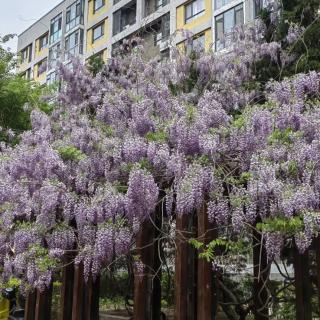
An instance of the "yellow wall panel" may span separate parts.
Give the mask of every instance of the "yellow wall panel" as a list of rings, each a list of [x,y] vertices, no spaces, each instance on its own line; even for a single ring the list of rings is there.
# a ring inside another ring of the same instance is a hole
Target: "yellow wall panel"
[[[189,3],[190,2],[187,2],[177,8],[176,21],[176,25],[177,29],[185,29],[189,30],[198,26],[208,21],[211,21],[212,17],[212,1],[210,0],[205,0],[205,10],[204,14],[200,15],[193,20],[189,22],[186,25],[185,20],[185,5]]]
[[[98,48],[102,46],[107,43],[108,37],[108,20],[107,18],[104,22],[104,35],[93,43],[92,42],[93,27],[87,31],[87,52],[89,53],[94,51]]]
[[[205,51],[207,52],[211,50],[212,50],[212,46],[213,40],[212,35],[212,31],[211,29],[207,29],[205,32]]]
[[[89,0],[88,7],[88,21],[90,25],[90,22],[97,20],[101,15],[106,14],[109,8],[109,5],[108,0],[105,1],[105,5],[101,8],[95,12],[94,11],[94,2],[93,0]]]

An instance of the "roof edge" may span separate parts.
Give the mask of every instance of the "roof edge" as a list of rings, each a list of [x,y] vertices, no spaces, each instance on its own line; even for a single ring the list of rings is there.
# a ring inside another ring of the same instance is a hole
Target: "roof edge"
[[[35,25],[41,20],[48,15],[63,3],[67,0],[63,0],[60,2],[55,6],[48,12],[42,16],[33,23],[27,28],[19,34],[18,33],[18,37],[19,37],[29,30],[30,29]]]

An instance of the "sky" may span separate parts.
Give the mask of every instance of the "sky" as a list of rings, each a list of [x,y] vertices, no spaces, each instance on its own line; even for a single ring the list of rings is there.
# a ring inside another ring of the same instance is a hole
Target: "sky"
[[[14,33],[19,34],[35,22],[62,1],[60,0],[0,0],[0,35],[2,36],[9,33]],[[15,39],[5,44],[5,47],[9,47],[12,51],[16,52],[17,42],[17,37]]]

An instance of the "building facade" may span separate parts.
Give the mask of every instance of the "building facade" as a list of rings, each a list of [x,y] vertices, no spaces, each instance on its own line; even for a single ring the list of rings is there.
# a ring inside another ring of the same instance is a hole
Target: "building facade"
[[[255,18],[262,5],[262,0],[136,0],[64,0],[18,36],[18,51],[20,58],[18,73],[29,79],[48,84],[55,82],[56,76],[55,68],[58,60],[68,65],[72,56],[78,56],[85,61],[94,56],[99,56],[104,60],[108,59],[123,40],[132,36],[138,36],[144,39],[147,54],[151,57],[158,55],[163,56],[169,56],[169,46],[176,45],[186,50],[191,50],[196,47],[201,50],[210,50],[219,51],[225,49],[229,41],[228,36],[236,25],[245,23]],[[181,30],[188,30],[192,35],[192,41],[186,45],[187,32]]]

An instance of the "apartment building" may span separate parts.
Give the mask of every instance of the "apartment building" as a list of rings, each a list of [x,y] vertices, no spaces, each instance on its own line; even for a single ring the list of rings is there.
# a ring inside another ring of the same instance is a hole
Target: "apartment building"
[[[98,55],[106,61],[111,56],[123,40],[133,36],[138,36],[144,39],[147,55],[151,57],[158,55],[169,56],[169,46],[176,45],[183,50],[209,50],[220,51],[226,48],[233,39],[228,36],[236,25],[242,24],[254,19],[261,8],[263,0],[141,0],[64,0],[18,36],[18,51],[20,58],[18,73],[29,79],[50,84],[56,81],[56,73],[55,69],[58,61],[69,64],[72,56],[77,56],[85,61],[91,57]],[[181,30],[188,30],[192,35],[192,41],[186,44],[186,33]]]

